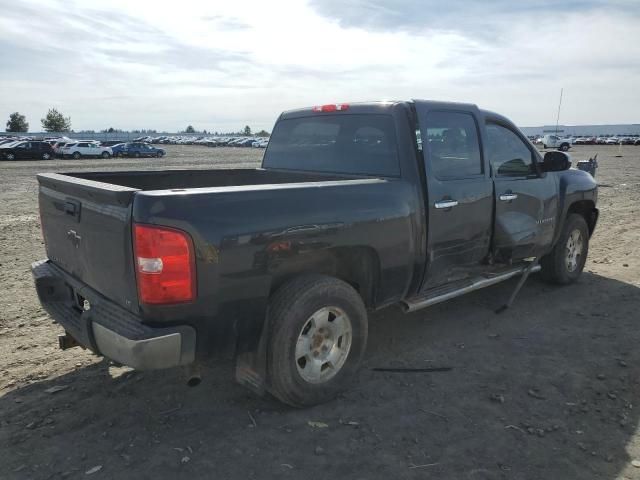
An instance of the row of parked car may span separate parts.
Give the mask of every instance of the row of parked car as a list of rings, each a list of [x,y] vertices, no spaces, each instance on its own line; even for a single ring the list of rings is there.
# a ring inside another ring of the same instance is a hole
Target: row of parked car
[[[238,147],[245,147],[266,148],[270,139],[266,137],[240,136],[234,137],[224,137],[202,136],[197,137],[193,136],[144,136],[134,139],[134,142],[144,142],[154,144],[194,145],[199,145],[211,147],[227,146]]]
[[[80,141],[68,139],[57,139],[39,140],[7,138],[0,141],[0,159],[9,160],[36,159],[48,160],[55,157],[79,159],[83,157],[96,157],[109,158],[113,156],[118,157],[163,157],[166,151],[143,142],[133,142],[121,143],[110,146],[104,145],[97,141]]]
[[[565,143],[569,145],[640,145],[640,136],[636,135],[624,136],[604,136],[560,137],[556,135],[543,135],[545,136],[535,137],[532,139],[534,143],[541,144],[555,149],[556,143],[561,144]]]
[[[579,137],[574,139],[573,143],[576,144],[591,145],[595,144],[604,145],[640,145],[640,137],[636,136],[622,137],[617,137]]]

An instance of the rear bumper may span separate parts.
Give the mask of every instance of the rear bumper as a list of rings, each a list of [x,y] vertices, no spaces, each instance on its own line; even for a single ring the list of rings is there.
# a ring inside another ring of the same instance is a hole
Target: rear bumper
[[[161,369],[192,363],[195,357],[196,335],[194,328],[185,325],[159,328],[151,327],[142,323],[139,318],[72,277],[49,261],[44,260],[32,264],[32,272],[40,302],[49,315],[83,346],[116,362],[141,370]]]

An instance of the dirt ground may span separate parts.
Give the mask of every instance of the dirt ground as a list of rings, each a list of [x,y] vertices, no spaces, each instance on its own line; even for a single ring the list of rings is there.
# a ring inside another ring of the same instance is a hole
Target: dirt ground
[[[600,218],[584,275],[578,284],[563,288],[551,287],[534,278],[527,283],[512,309],[498,316],[493,311],[506,300],[516,282],[507,282],[407,316],[394,306],[372,316],[368,352],[354,387],[334,402],[306,410],[293,410],[270,398],[257,398],[232,381],[232,363],[220,362],[207,368],[199,388],[186,387],[181,370],[139,373],[113,365],[78,348],[58,351],[56,337],[61,331],[39,307],[30,274],[30,263],[45,256],[38,223],[36,173],[46,171],[160,168],[255,166],[262,152],[252,149],[170,147],[164,159],[0,162],[0,479],[110,478],[163,479],[186,478],[245,479],[257,478],[442,479],[597,479],[640,478],[640,469],[631,464],[640,457],[638,426],[640,419],[640,247],[640,147],[585,146],[571,149],[574,161],[599,152]],[[435,373],[380,373],[374,367],[453,367],[450,371]]]

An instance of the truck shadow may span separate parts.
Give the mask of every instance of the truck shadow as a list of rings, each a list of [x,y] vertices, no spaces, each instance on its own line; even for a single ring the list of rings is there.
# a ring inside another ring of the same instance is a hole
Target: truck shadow
[[[512,309],[498,316],[493,311],[507,298],[516,282],[498,285],[407,316],[394,307],[372,315],[368,353],[354,386],[332,403],[304,410],[291,409],[270,398],[257,398],[232,382],[232,362],[223,361],[205,370],[201,387],[186,388],[180,371],[138,372],[116,369],[104,360],[58,377],[15,389],[0,397],[0,477],[5,478],[78,478],[93,467],[102,466],[95,478],[253,478],[287,477],[324,478],[328,475],[373,479],[412,478],[428,473],[438,478],[477,479],[514,478],[613,479],[623,474],[630,460],[626,450],[638,425],[638,411],[631,406],[638,396],[639,334],[635,320],[640,304],[639,287],[586,272],[580,284],[555,289],[534,278],[526,285]],[[451,371],[428,373],[408,370],[451,366]],[[380,367],[396,368],[398,373],[374,371]]]

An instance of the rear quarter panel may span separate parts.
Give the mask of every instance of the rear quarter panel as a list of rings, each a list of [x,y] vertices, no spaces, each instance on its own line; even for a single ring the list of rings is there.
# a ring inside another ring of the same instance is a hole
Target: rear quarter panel
[[[230,335],[257,339],[266,314],[268,299],[275,282],[288,273],[304,271],[310,265],[317,265],[317,256],[337,248],[361,247],[373,250],[378,266],[376,292],[376,302],[383,303],[400,298],[406,293],[412,278],[416,248],[415,229],[417,207],[414,186],[400,179],[376,179],[372,179],[247,187],[202,188],[177,191],[141,192],[135,196],[132,220],[139,223],[164,225],[182,229],[192,236],[196,253],[198,289],[197,300],[191,304],[162,307],[141,307],[146,318],[159,323],[188,322],[198,330],[198,351],[203,352],[224,347]],[[306,266],[305,259],[315,259]]]

